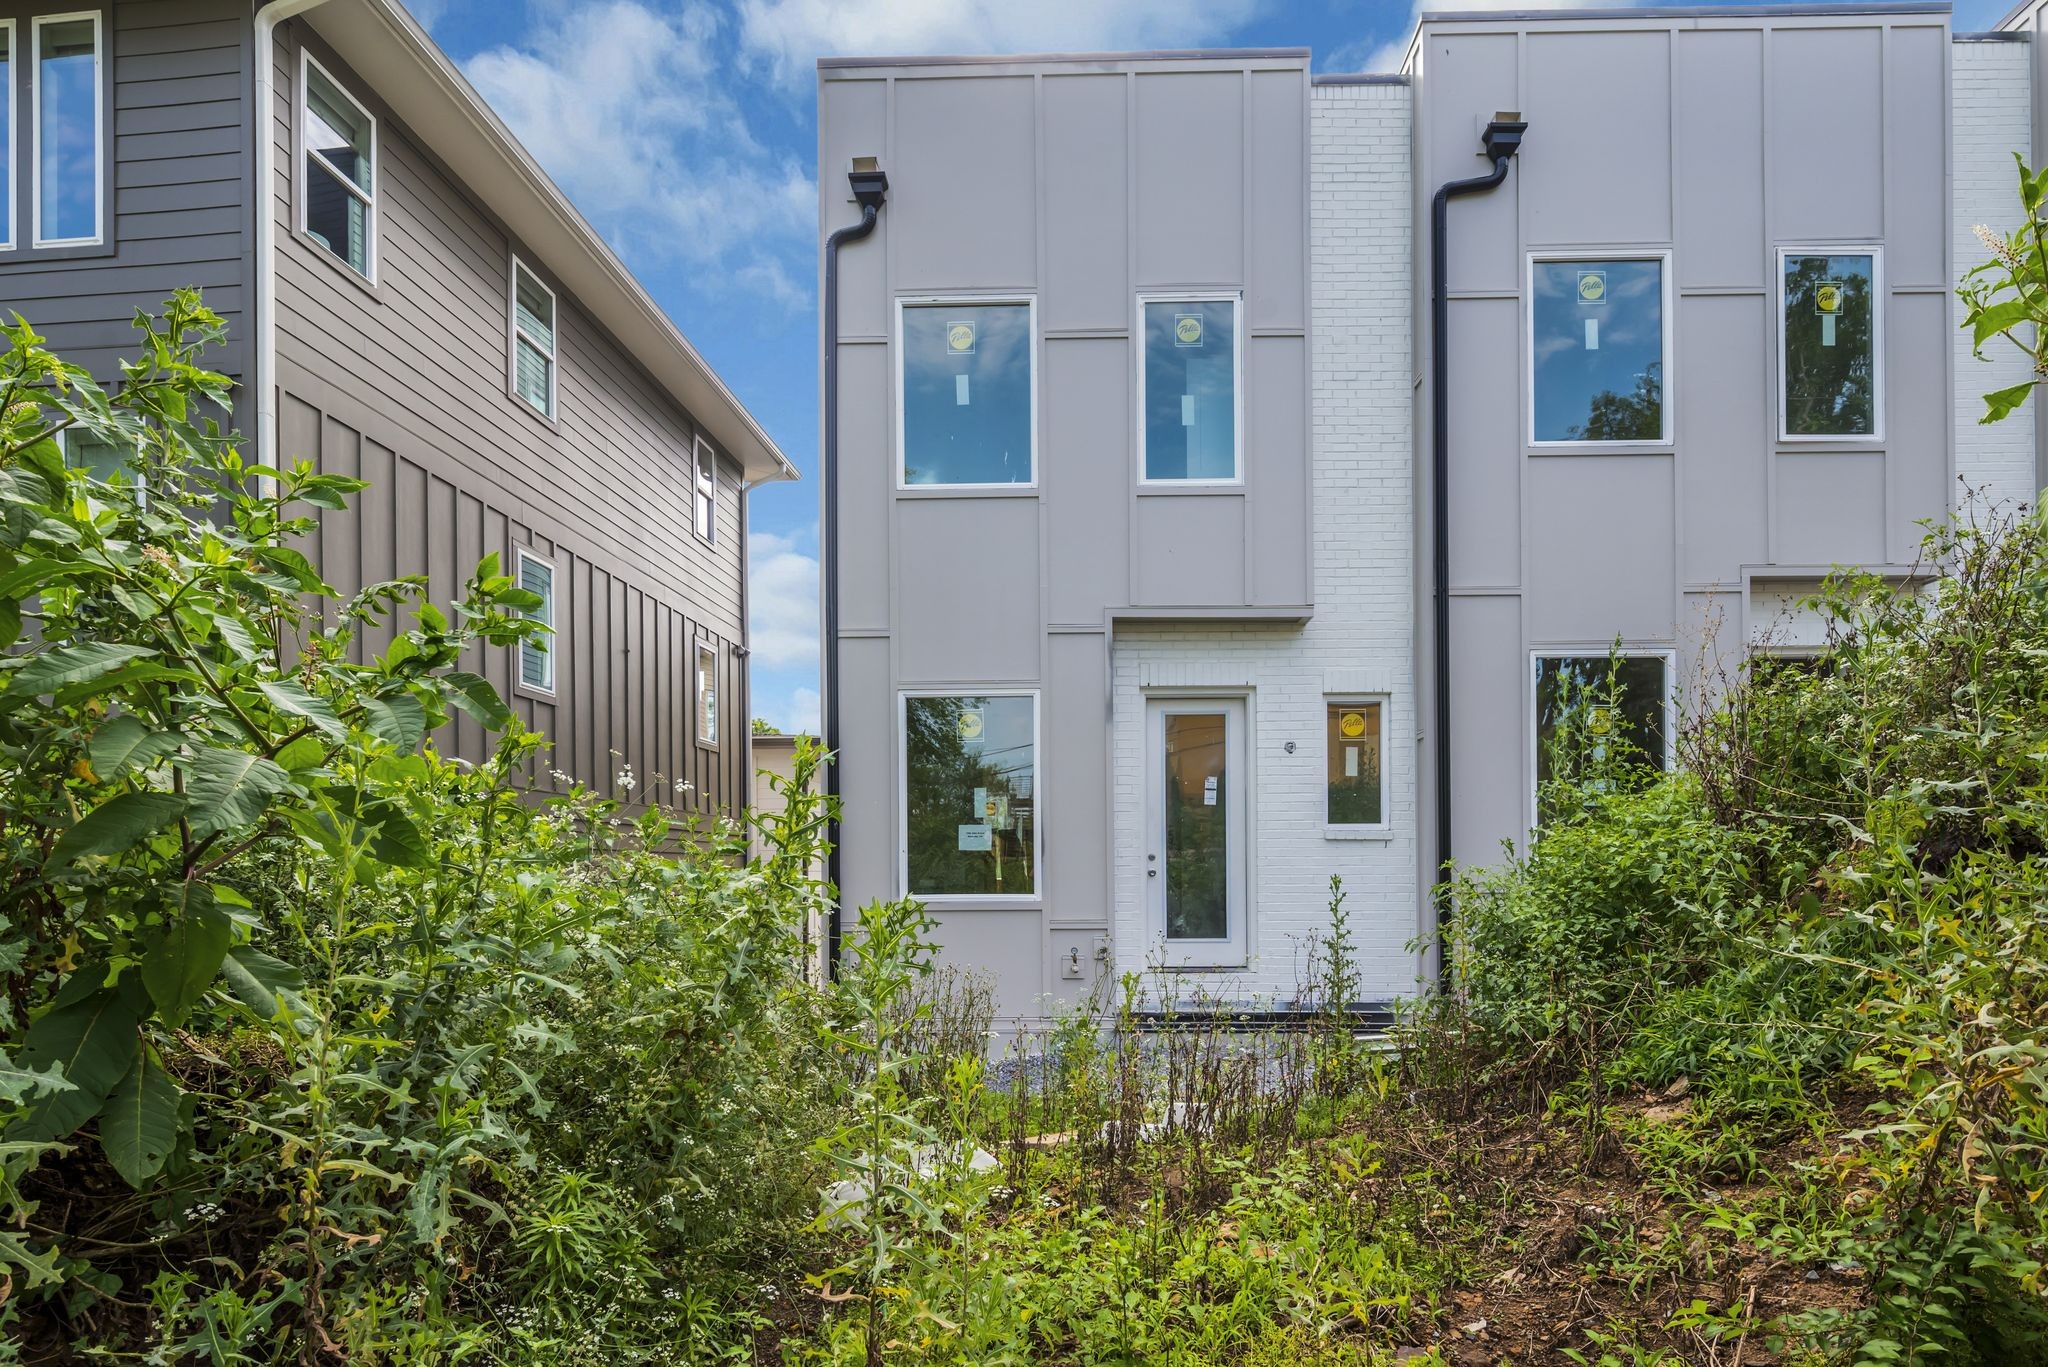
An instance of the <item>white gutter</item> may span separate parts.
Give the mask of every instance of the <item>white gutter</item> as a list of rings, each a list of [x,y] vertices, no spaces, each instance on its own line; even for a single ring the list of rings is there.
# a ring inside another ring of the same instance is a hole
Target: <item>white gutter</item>
[[[258,11],[254,23],[254,109],[251,132],[255,142],[255,177],[256,249],[254,275],[255,306],[255,350],[251,384],[256,393],[257,464],[278,467],[276,381],[276,249],[275,194],[276,152],[274,133],[275,67],[274,30],[279,23],[320,4],[325,0],[273,0]]]

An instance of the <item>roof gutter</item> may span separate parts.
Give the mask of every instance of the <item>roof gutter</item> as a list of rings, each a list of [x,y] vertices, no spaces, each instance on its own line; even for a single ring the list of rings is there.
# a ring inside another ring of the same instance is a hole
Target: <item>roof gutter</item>
[[[838,256],[841,246],[867,238],[876,226],[889,184],[875,157],[854,158],[848,180],[862,213],[859,221],[830,233],[824,246],[821,477],[821,600],[823,624],[823,743],[827,753],[823,777],[827,814],[826,879],[832,901],[827,929],[826,972],[836,979],[843,934],[843,903],[840,892],[839,754],[840,750],[838,552]]]
[[[276,225],[273,189],[276,170],[276,150],[271,114],[275,97],[274,33],[279,23],[322,4],[325,0],[270,0],[254,17],[254,113],[250,132],[255,144],[255,182],[252,196],[256,221],[255,302],[255,346],[251,382],[256,398],[257,464],[279,469],[277,421],[276,269]]]
[[[1493,161],[1489,174],[1445,182],[1434,192],[1431,223],[1431,491],[1433,579],[1434,733],[1437,857],[1432,888],[1439,934],[1450,918],[1447,891],[1453,854],[1450,723],[1451,703],[1449,619],[1448,392],[1447,297],[1448,285],[1447,234],[1449,199],[1489,190],[1502,184],[1528,125],[1517,113],[1498,113],[1481,136],[1483,154]]]

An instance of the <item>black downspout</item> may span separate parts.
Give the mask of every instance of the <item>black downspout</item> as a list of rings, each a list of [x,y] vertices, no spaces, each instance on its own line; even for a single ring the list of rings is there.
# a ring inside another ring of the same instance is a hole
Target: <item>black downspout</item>
[[[838,440],[838,253],[842,245],[867,238],[875,229],[882,201],[879,194],[861,197],[862,217],[858,223],[842,227],[828,236],[824,247],[823,322],[823,419],[820,463],[823,505],[820,552],[823,617],[823,746],[828,753],[822,776],[828,809],[835,808],[840,789],[839,776],[840,723],[837,649],[839,625],[837,456]],[[827,972],[836,979],[842,939],[841,869],[839,824],[836,814],[827,826],[826,878],[833,899],[827,929]]]
[[[1437,865],[1432,885],[1439,931],[1450,915],[1444,888],[1449,884],[1452,855],[1452,806],[1450,725],[1449,558],[1448,458],[1447,231],[1449,199],[1491,189],[1503,182],[1527,124],[1503,115],[1488,125],[1481,144],[1494,163],[1489,174],[1446,182],[1436,190],[1432,204],[1431,235],[1432,446],[1431,489],[1433,583],[1434,737],[1436,780]]]

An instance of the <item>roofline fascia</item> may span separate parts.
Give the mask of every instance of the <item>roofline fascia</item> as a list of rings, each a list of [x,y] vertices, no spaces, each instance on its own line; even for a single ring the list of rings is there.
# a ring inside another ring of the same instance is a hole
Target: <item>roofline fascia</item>
[[[1305,64],[1313,57],[1308,47],[1268,48],[1163,49],[1098,52],[1052,52],[1005,54],[900,55],[820,57],[816,63],[819,73],[873,68],[1067,64],[1072,63],[1101,64],[1182,61],[1244,61],[1248,60],[1299,61]]]
[[[504,168],[576,242],[623,297],[705,383],[715,398],[736,418],[743,434],[768,458],[773,471],[748,478],[751,485],[801,478],[794,464],[614,252],[399,0],[361,0],[365,10],[379,20],[401,47],[500,156]],[[746,468],[746,454],[736,450],[730,452]],[[318,10],[307,16],[318,30]],[[592,301],[578,299],[587,310]]]
[[[1652,23],[1673,19],[1848,17],[1863,15],[1896,16],[1950,14],[1953,6],[1946,0],[1848,0],[1844,3],[1770,3],[1751,5],[1720,4],[1661,7],[1592,7],[1577,9],[1424,11],[1418,18],[1418,26],[1449,22],[1543,23],[1632,19]]]

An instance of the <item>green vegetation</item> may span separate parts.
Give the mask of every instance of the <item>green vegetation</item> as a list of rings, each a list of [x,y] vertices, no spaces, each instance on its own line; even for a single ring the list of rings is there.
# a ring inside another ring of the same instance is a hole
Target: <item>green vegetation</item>
[[[253,471],[205,415],[226,409],[227,383],[200,364],[220,320],[181,293],[111,396],[14,327],[0,380],[0,832],[8,858],[0,934],[0,1361],[186,1364],[1225,1364],[2048,1363],[2048,916],[2048,522],[1934,528],[1921,589],[1842,576],[1822,593],[1837,638],[1822,662],[1743,671],[1688,717],[1670,776],[1630,748],[1620,672],[1561,683],[1540,841],[1452,886],[1449,984],[1379,1040],[1353,1032],[1359,973],[1342,885],[1302,987],[1300,1029],[1256,1033],[1208,1013],[1142,1014],[1186,987],[1132,978],[1108,1001],[991,1052],[987,990],[931,968],[930,928],[914,903],[862,908],[838,983],[810,982],[798,946],[825,892],[809,878],[827,815],[808,742],[764,840],[717,817],[531,788],[544,754],[476,670],[480,652],[525,638],[527,597],[488,559],[446,609],[404,580],[339,600],[294,546],[358,486],[305,469]],[[69,429],[132,455],[110,484],[61,460]],[[496,739],[475,766],[438,758],[432,740],[460,713]]]

